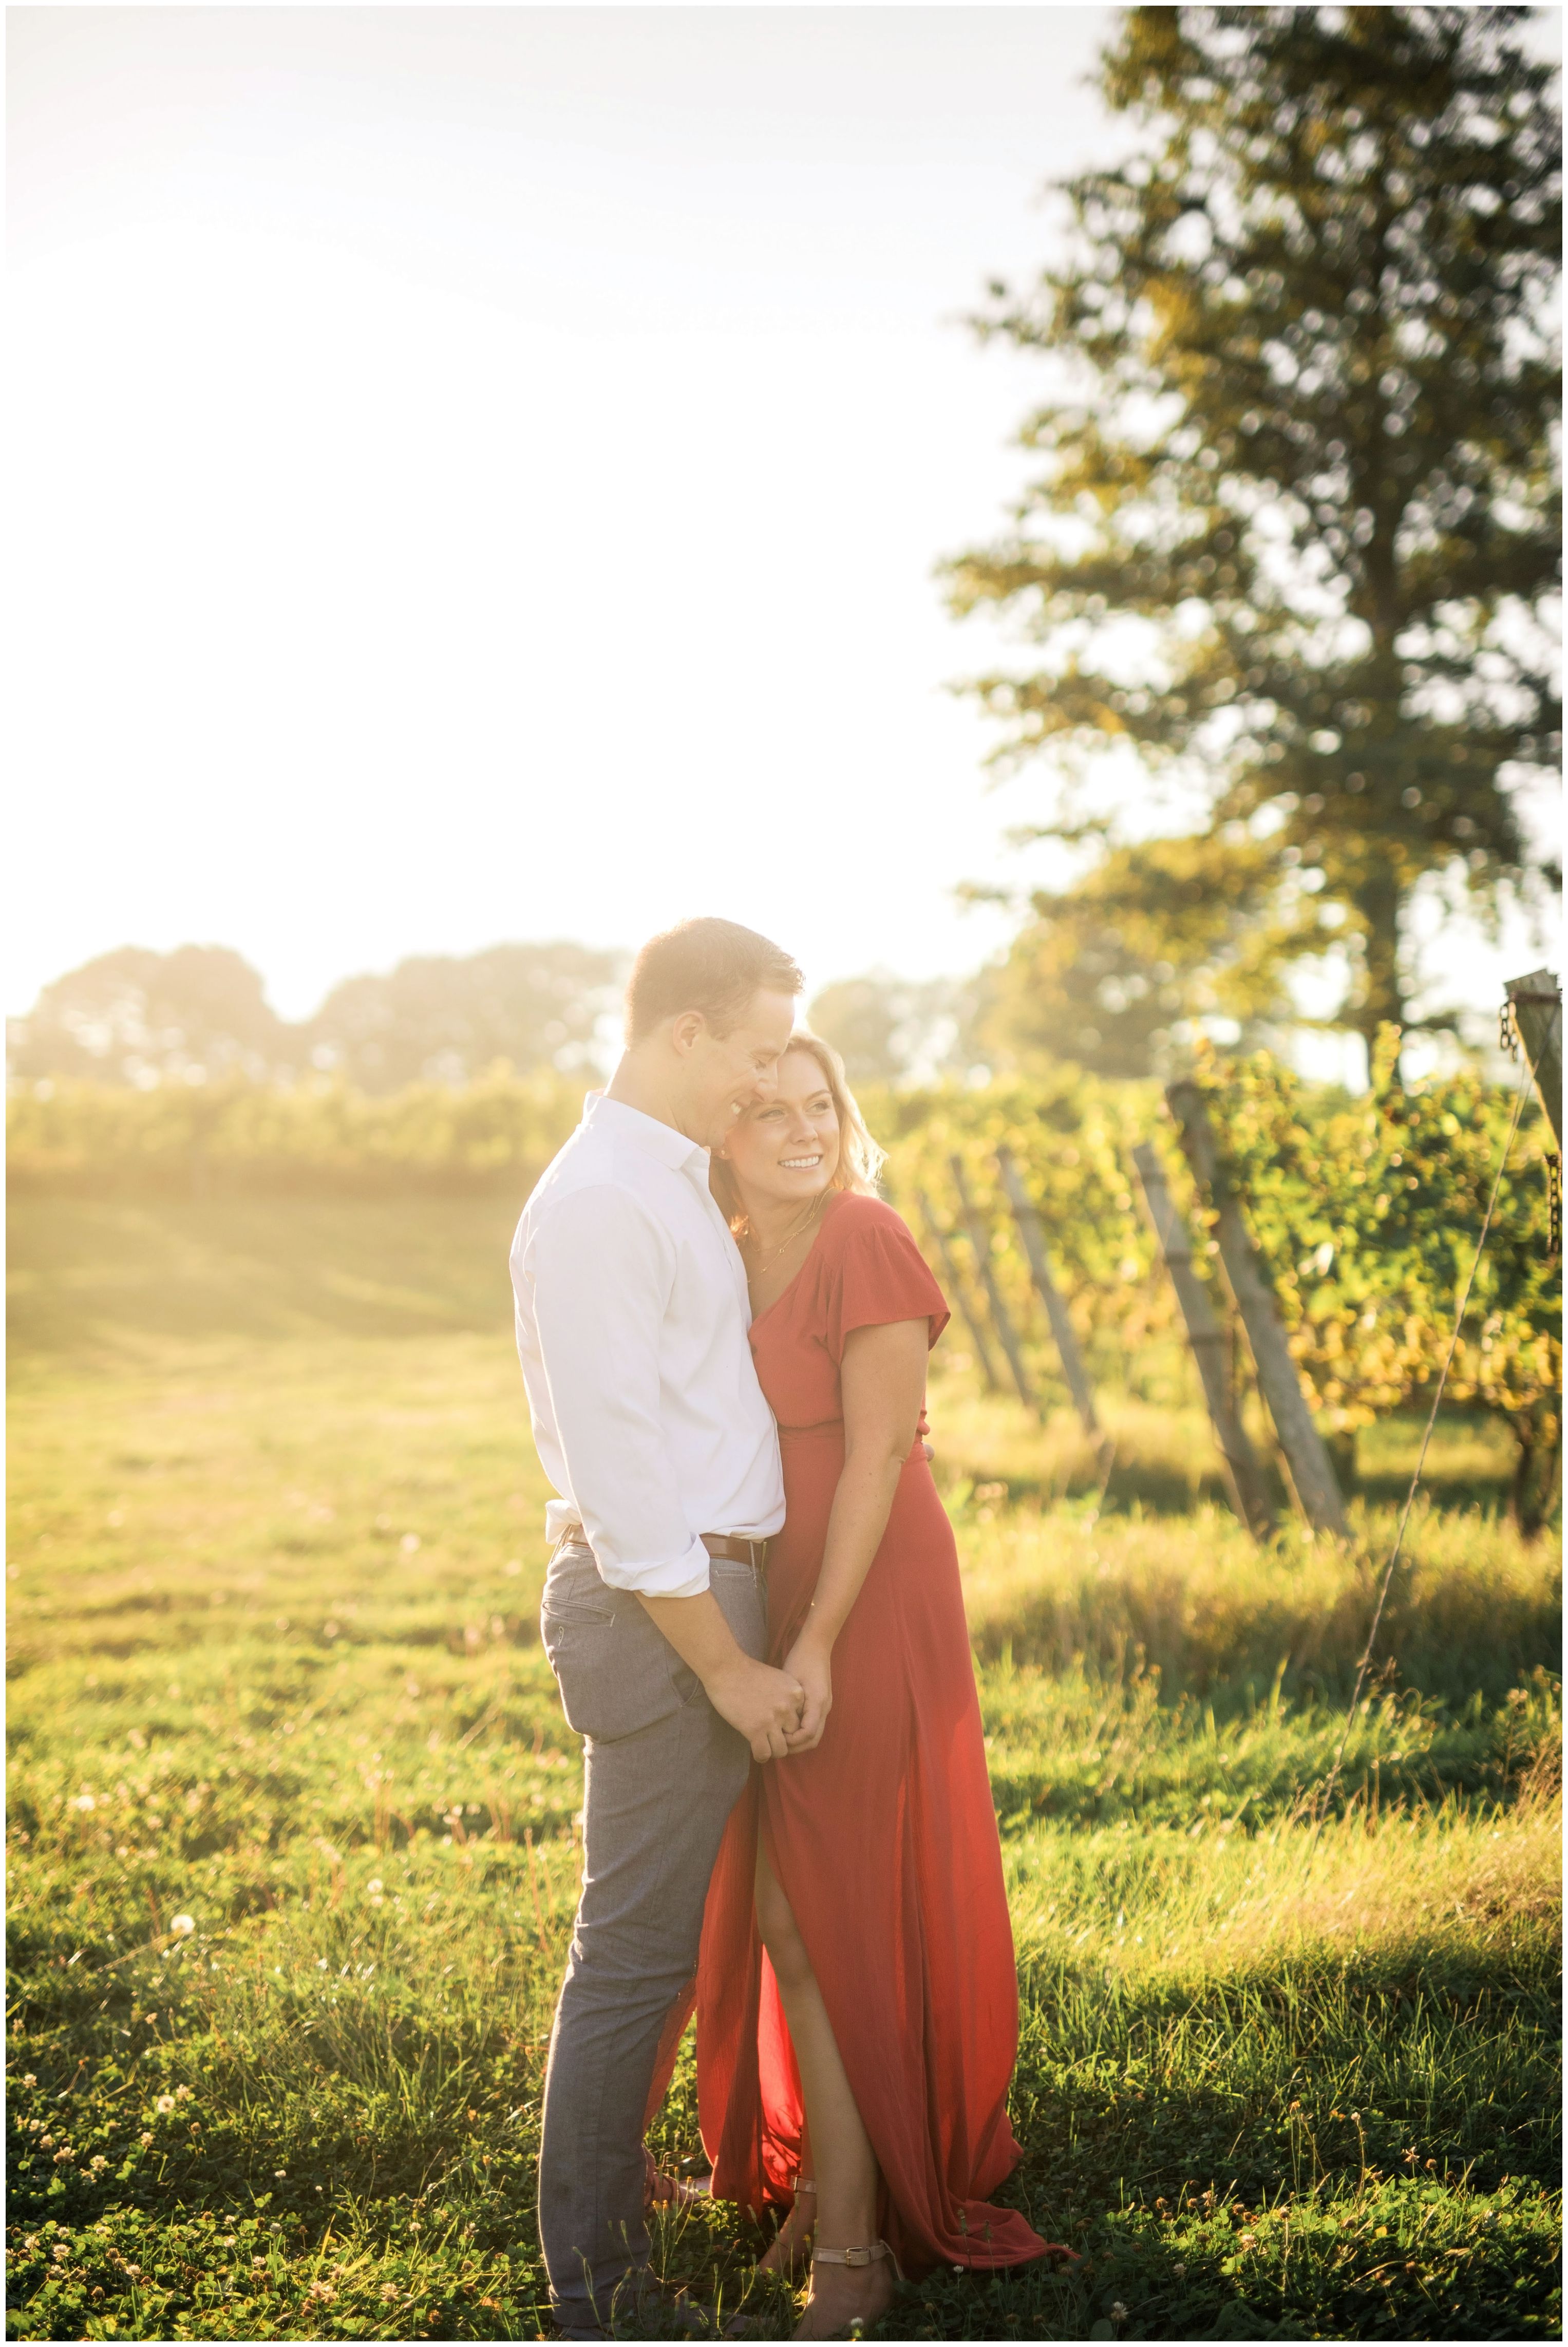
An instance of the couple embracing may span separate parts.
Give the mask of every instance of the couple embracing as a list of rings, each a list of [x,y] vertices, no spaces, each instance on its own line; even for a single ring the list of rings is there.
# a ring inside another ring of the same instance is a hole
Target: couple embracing
[[[1021,2216],[988,2201],[1020,2157],[1005,2108],[1017,2038],[1016,1969],[952,1534],[927,1464],[925,1362],[948,1313],[907,1226],[874,1193],[877,1153],[828,1047],[792,1030],[801,973],[784,952],[744,928],[712,919],[691,921],[645,946],[630,980],[626,1054],[528,1201],[511,1252],[518,1341],[538,1454],[555,1491],[541,1628],[569,1723],[586,1739],[583,1888],[549,2052],[539,2165],[539,2231],[560,2335],[599,2339],[679,2320],[650,2270],[647,2207],[692,2189],[660,2176],[642,2145],[694,2007],[701,2127],[717,2198],[782,2219],[763,2264],[788,2273],[810,2265],[811,2296],[798,2337],[834,2338],[886,2312],[897,2264],[999,2270],[1046,2252]]]

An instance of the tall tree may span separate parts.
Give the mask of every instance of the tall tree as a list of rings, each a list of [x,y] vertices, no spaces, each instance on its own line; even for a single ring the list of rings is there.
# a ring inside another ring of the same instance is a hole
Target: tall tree
[[[1076,231],[1071,261],[1020,299],[999,283],[983,329],[1054,357],[1057,395],[1025,425],[1024,444],[1045,458],[1008,538],[950,566],[956,607],[999,606],[1042,651],[1022,673],[984,675],[971,688],[1009,727],[1000,755],[1047,754],[1063,784],[1040,833],[1081,838],[1107,820],[1085,787],[1100,753],[1120,743],[1201,794],[1215,841],[1268,838],[1286,865],[1342,909],[1359,967],[1343,1018],[1367,1034],[1406,1015],[1408,907],[1425,875],[1451,873],[1486,915],[1530,873],[1521,790],[1556,762],[1560,720],[1547,621],[1558,574],[1559,497],[1553,459],[1560,382],[1550,323],[1561,236],[1560,126],[1550,70],[1524,52],[1519,7],[1145,7],[1130,9],[1101,69],[1104,98],[1143,128],[1142,152],[1066,184]]]

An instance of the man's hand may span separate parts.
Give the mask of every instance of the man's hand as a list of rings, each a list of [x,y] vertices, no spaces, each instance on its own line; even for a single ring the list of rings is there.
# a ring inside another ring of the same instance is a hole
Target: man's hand
[[[800,1683],[804,1697],[799,1722],[788,1734],[788,1750],[791,1756],[811,1750],[819,1743],[833,1703],[831,1647],[806,1629],[800,1634],[785,1659],[784,1671]]]
[[[749,1655],[736,1639],[711,1591],[688,1598],[656,1597],[640,1592],[641,1602],[678,1654],[701,1681],[709,1700],[720,1716],[745,1737],[758,1761],[784,1758],[789,1750],[787,1733],[798,1727],[804,1700],[804,1691],[796,1679]]]
[[[749,1742],[753,1758],[759,1761],[784,1758],[793,1747],[790,1738],[800,1724],[805,1696],[802,1686],[793,1675],[742,1655],[703,1685],[713,1708]]]

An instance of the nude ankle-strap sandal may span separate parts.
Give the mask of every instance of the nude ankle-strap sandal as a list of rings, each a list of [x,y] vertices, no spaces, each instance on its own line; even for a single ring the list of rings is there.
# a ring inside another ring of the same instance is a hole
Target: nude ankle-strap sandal
[[[792,2203],[789,2217],[781,2219],[779,2229],[781,2236],[784,2226],[799,2209],[803,2196],[809,2195],[815,2199],[817,2191],[815,2179],[798,2175],[791,2185]],[[808,2251],[806,2239],[804,2238],[792,2244],[789,2255],[770,2270],[791,2275],[798,2274],[806,2260]],[[808,2234],[812,2226],[808,2223],[803,2227],[803,2234]],[[779,2246],[775,2236],[774,2249]]]
[[[886,2240],[879,2239],[868,2245],[848,2247],[840,2250],[813,2248],[812,2264],[862,2269],[882,2260],[891,2260],[896,2278],[902,2283],[906,2278],[898,2260]]]

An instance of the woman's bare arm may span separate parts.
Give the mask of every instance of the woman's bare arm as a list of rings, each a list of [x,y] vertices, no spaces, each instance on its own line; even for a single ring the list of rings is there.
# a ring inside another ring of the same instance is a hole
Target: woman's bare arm
[[[800,1727],[787,1737],[791,1754],[810,1750],[819,1741],[832,1704],[831,1655],[883,1538],[903,1465],[912,1450],[923,1399],[928,1346],[928,1323],[925,1317],[854,1330],[845,1341],[841,1374],[845,1440],[845,1460],[830,1513],[823,1562],[812,1605],[784,1666],[806,1692]]]

